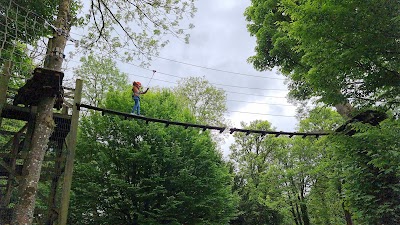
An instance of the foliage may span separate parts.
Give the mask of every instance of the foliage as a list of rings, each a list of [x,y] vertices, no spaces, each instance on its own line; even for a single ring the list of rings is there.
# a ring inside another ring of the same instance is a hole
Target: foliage
[[[226,102],[226,96],[225,92],[221,89],[215,87],[207,80],[203,77],[186,77],[188,78],[183,78],[178,82],[178,86],[174,89],[177,94],[183,101],[200,122],[211,125],[219,126],[223,126],[227,124],[227,122],[224,115],[227,111]]]
[[[77,78],[83,79],[84,83],[82,94],[83,102],[87,103],[94,106],[101,106],[106,96],[107,92],[115,90],[122,90],[126,87],[127,79],[127,74],[120,72],[115,63],[112,59],[102,56],[89,55],[86,57],[82,57],[80,61],[81,61],[82,65],[76,69],[75,69],[74,73]]]
[[[274,160],[275,155],[274,151],[280,143],[277,139],[265,139],[256,134],[251,134],[247,135],[242,133],[234,133],[235,141],[230,147],[232,152],[230,156],[234,167],[235,175],[235,188],[241,198],[239,205],[239,215],[237,219],[231,222],[231,224],[255,224],[259,225],[268,224],[280,224],[281,219],[281,215],[277,209],[270,205],[264,203],[265,199],[270,198],[270,194],[272,190],[262,189],[263,176],[270,167],[270,165]],[[271,130],[271,124],[267,121],[261,121],[257,120],[250,123],[249,125],[242,123],[242,127],[246,129],[250,129]]]
[[[150,60],[153,56],[158,55],[159,48],[165,46],[169,42],[167,38],[172,37],[178,38],[183,40],[187,43],[189,39],[189,34],[185,31],[194,27],[192,24],[181,25],[181,19],[193,17],[196,10],[194,4],[194,0],[180,0],[172,1],[168,0],[152,1],[139,0],[135,1],[123,0],[114,1],[102,0],[93,0],[84,3],[91,5],[86,5],[90,10],[84,14],[82,26],[88,27],[87,32],[81,42],[85,49],[102,51],[130,61],[137,57],[143,61]],[[134,49],[128,47],[133,44]]]
[[[400,170],[399,162],[400,158],[399,144],[400,124],[398,120],[392,119],[387,119],[378,126],[374,126],[362,124],[355,124],[354,126],[359,132],[353,136],[349,136],[339,135],[331,140],[331,146],[335,146],[335,160],[338,160],[343,171],[344,187],[348,206],[353,213],[355,218],[359,221],[366,224],[398,224],[400,221]]]
[[[251,35],[257,36],[256,55],[248,59],[257,70],[264,70],[279,66],[282,72],[290,78],[291,97],[301,100],[317,97],[326,104],[333,105],[349,101],[358,106],[374,105],[379,101],[389,108],[398,104],[399,84],[400,80],[398,51],[399,47],[398,40],[400,33],[400,21],[397,13],[400,7],[400,3],[396,1],[387,1],[375,0],[362,2],[353,0],[322,0],[318,1],[308,0],[303,1],[287,0],[252,0],[252,5],[246,9],[245,15],[248,22],[248,29]]]
[[[262,215],[270,218],[250,223],[252,224],[337,224],[344,223],[342,200],[337,187],[337,180],[336,163],[331,160],[332,154],[327,150],[329,146],[326,138],[315,139],[314,137],[303,138],[299,137],[289,139],[285,137],[263,137],[251,134],[247,135],[238,133],[235,137],[235,142],[231,148],[232,152],[231,158],[236,170],[235,182],[241,197],[240,210],[240,215],[235,224],[249,224],[237,222],[252,218],[258,218]],[[336,128],[343,120],[339,115],[330,109],[324,108],[317,108],[310,111],[310,116],[300,121],[299,130],[305,132],[329,131]],[[253,121],[248,125],[242,124],[245,128],[271,130],[271,124],[266,121]]]
[[[257,37],[256,55],[248,59],[259,71],[278,66],[290,79],[291,97],[301,100],[315,97],[329,105],[350,102],[358,108],[364,108],[377,105],[387,109],[395,109],[398,105],[400,75],[397,52],[399,48],[398,39],[400,32],[398,13],[400,3],[396,1],[383,1],[323,0],[319,1],[265,0],[253,0],[252,5],[246,11],[249,32]],[[368,224],[398,224],[398,163],[393,163],[397,158],[398,121],[388,120],[379,127],[370,127],[362,124],[354,125],[359,133],[353,136],[339,136],[328,142],[328,151],[332,159],[330,163],[334,173],[328,174],[339,191],[343,188],[346,206],[353,214],[357,221]]]
[[[219,224],[226,224],[235,215],[235,197],[232,193],[231,186],[232,179],[225,164],[222,160],[207,132],[201,133],[195,129],[186,129],[174,126],[166,127],[162,125],[151,123],[147,124],[140,120],[123,120],[117,117],[109,116],[104,116],[94,113],[82,119],[77,152],[77,160],[73,185],[73,196],[70,217],[71,223],[88,224]],[[154,91],[143,96],[142,103],[143,113],[148,116],[183,121],[194,122],[195,118],[183,107],[174,94],[166,90]],[[129,111],[131,106],[125,103],[132,103],[130,92],[127,88],[124,92],[110,92],[105,102],[106,107],[121,111]]]
[[[2,69],[4,70],[5,62],[10,62],[11,66],[9,72],[11,76],[9,80],[8,88],[14,90],[10,90],[10,96],[16,95],[14,89],[18,89],[24,85],[27,79],[32,76],[32,72],[35,66],[35,65],[32,59],[28,54],[27,45],[22,43],[16,42],[12,49],[6,49],[1,51],[1,57],[0,61]]]
[[[27,44],[31,44],[47,34],[51,34],[49,29],[45,25],[45,20],[52,22],[56,14],[59,1],[55,0],[1,0],[0,3],[1,7],[0,8],[0,22],[3,26],[0,26],[0,31],[4,36],[2,49],[12,48],[14,40],[22,42]],[[37,18],[35,19],[26,19],[28,18]],[[8,21],[12,18],[12,22]],[[24,29],[22,33],[20,29]]]

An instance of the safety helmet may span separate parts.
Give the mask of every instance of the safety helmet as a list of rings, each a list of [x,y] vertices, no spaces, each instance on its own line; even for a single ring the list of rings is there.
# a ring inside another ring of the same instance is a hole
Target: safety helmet
[[[139,87],[143,86],[141,84],[141,82],[136,82],[136,83]]]

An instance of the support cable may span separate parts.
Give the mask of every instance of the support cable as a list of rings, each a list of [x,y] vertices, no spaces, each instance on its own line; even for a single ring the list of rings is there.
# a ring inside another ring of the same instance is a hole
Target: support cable
[[[183,126],[186,130],[188,127],[199,128],[203,130],[203,131],[208,130],[216,130],[222,133],[227,129],[231,135],[235,132],[239,132],[246,133],[246,135],[253,134],[259,134],[263,136],[268,135],[275,135],[275,137],[282,135],[288,136],[290,138],[294,136],[301,136],[304,138],[308,136],[314,136],[317,138],[321,136],[328,135],[332,133],[326,132],[289,132],[279,131],[257,130],[245,129],[233,128],[221,127],[206,125],[197,124],[166,120],[162,119],[146,117],[139,115],[134,115],[127,113],[117,111],[93,106],[85,104],[76,104],[78,111],[81,108],[92,109],[90,110],[101,111],[102,115],[109,114],[121,116],[125,119],[131,118],[143,120],[148,124],[150,122],[160,123],[165,124],[165,128],[171,125]]]

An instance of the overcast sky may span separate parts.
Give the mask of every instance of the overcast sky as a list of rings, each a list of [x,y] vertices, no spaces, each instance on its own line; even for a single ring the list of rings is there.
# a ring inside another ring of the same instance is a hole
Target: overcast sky
[[[227,95],[227,104],[229,112],[227,116],[235,128],[240,128],[240,121],[250,122],[257,119],[268,120],[279,131],[294,131],[297,122],[294,117],[283,117],[274,115],[295,116],[295,107],[286,105],[290,105],[285,98],[287,91],[284,81],[284,77],[273,71],[258,72],[247,62],[247,58],[255,54],[254,49],[257,40],[250,35],[246,28],[246,22],[243,13],[250,4],[250,0],[202,0],[195,2],[198,10],[192,23],[196,26],[190,32],[190,43],[186,44],[180,40],[171,38],[169,44],[159,52],[161,57],[205,67],[245,74],[260,76],[256,77],[221,72],[190,66],[161,59],[153,60],[149,69],[181,77],[194,76],[203,76],[212,83],[238,86],[242,88],[221,86],[215,85],[225,90]],[[153,72],[124,64],[119,63],[120,70],[129,74],[129,81],[140,81],[146,87]],[[172,87],[180,79],[156,73],[150,83],[149,87]],[[225,157],[228,153],[228,147],[233,140],[231,135],[223,147]],[[166,80],[173,83],[164,82],[159,80]],[[131,74],[136,74],[145,77],[139,77]],[[233,92],[246,93],[244,94],[230,93]],[[250,112],[251,114],[239,112]]]
[[[192,23],[196,26],[191,32],[190,44],[186,45],[179,41],[171,40],[170,44],[159,53],[163,57],[198,65],[246,74],[261,76],[266,78],[251,77],[213,71],[211,70],[201,69],[160,59],[155,60],[150,68],[163,72],[180,76],[204,76],[213,83],[244,86],[240,88],[217,86],[227,91],[246,93],[249,95],[226,92],[228,101],[227,105],[229,111],[235,111],[277,115],[295,115],[295,107],[267,104],[289,104],[285,98],[274,98],[262,96],[272,96],[285,97],[287,93],[284,83],[283,76],[279,75],[274,71],[258,72],[245,60],[254,54],[256,39],[250,35],[246,28],[246,22],[243,13],[250,4],[250,0],[202,0],[197,2],[198,11]],[[297,120],[293,117],[283,117],[233,112],[229,112],[227,116],[232,122],[235,127],[240,127],[240,121],[249,122],[256,119],[269,120],[277,130],[294,131]],[[164,80],[176,81],[178,78],[164,76],[156,73],[154,77]],[[224,155],[228,155],[228,147],[233,140],[231,136],[223,147]],[[163,82],[152,80],[149,86],[156,85],[163,86],[171,84]],[[233,100],[262,103],[260,104],[239,102]],[[280,89],[286,91],[266,90],[260,89]],[[267,77],[277,78],[279,79],[267,79]],[[130,77],[133,81],[136,77]],[[147,80],[143,83],[147,84]]]

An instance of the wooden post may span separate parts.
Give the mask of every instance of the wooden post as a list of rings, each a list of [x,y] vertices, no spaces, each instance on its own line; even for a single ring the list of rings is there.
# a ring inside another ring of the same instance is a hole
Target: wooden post
[[[2,119],[2,115],[1,117],[2,111],[6,103],[7,97],[7,93],[8,85],[11,74],[10,70],[11,68],[11,63],[10,61],[6,61],[4,64],[3,69],[3,74],[0,75],[0,127],[1,129]]]
[[[76,104],[80,104],[81,100],[83,83],[81,79],[76,80],[76,85],[75,89],[73,106],[70,131],[66,139],[67,147],[67,153],[65,169],[64,174],[63,186],[62,191],[60,212],[59,219],[59,225],[66,225],[67,223],[68,208],[69,208],[70,193],[72,181],[73,167],[77,139],[77,135],[79,116],[79,111],[77,108]]]

